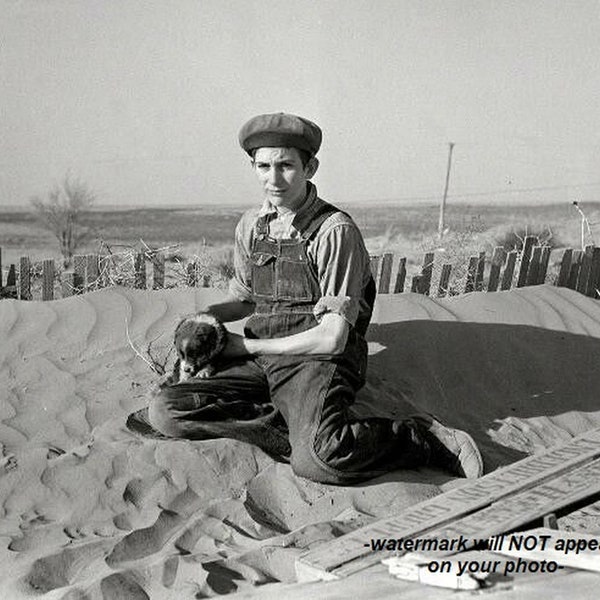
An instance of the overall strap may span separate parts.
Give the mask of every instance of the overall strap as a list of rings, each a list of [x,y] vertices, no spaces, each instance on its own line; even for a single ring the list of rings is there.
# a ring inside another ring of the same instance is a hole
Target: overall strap
[[[255,235],[257,239],[263,239],[268,236],[269,226],[269,220],[270,215],[266,214],[267,215],[261,215],[257,220],[255,224],[254,229]]]
[[[303,240],[309,240],[319,229],[326,220],[332,215],[341,211],[334,206],[317,197],[312,207],[298,218],[298,214],[294,219],[293,226],[299,233]]]

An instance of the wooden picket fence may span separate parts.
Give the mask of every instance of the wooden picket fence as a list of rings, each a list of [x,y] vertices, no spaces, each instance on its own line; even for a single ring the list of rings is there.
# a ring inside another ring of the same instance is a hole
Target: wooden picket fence
[[[600,247],[588,246],[583,250],[568,249],[551,251],[550,247],[537,245],[538,239],[532,235],[524,239],[523,250],[506,252],[503,248],[496,246],[487,264],[485,251],[470,257],[467,265],[454,265],[437,261],[434,252],[425,254],[418,274],[413,275],[408,286],[406,257],[395,259],[392,253],[371,257],[371,266],[379,294],[411,292],[439,297],[484,291],[491,292],[548,283],[573,289],[592,298],[600,298]],[[54,259],[47,259],[33,265],[27,256],[20,258],[18,266],[14,264],[9,265],[6,281],[3,281],[2,252],[0,247],[0,298],[33,300],[32,275],[34,270],[39,273],[41,268],[41,288],[37,291],[43,301],[56,299],[57,282],[61,298],[113,285],[115,281],[110,272],[110,262],[105,255],[91,254],[74,256],[73,269],[59,274]],[[158,253],[153,255],[139,252],[134,255],[131,276],[116,283],[147,290],[150,270],[152,279],[152,289],[165,288],[165,257]],[[210,287],[211,281],[196,262],[189,262],[185,267],[184,285]],[[559,271],[554,277],[547,277],[552,252],[562,252]],[[456,271],[465,273],[456,280]]]

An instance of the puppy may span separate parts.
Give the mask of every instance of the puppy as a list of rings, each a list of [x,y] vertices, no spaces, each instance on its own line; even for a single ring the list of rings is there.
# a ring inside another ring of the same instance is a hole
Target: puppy
[[[214,360],[225,347],[227,340],[227,331],[223,324],[215,317],[209,314],[202,313],[191,317],[184,318],[177,326],[174,336],[174,343],[177,354],[177,359],[174,366],[174,381],[184,381],[192,377],[207,378],[213,375],[215,371]]]

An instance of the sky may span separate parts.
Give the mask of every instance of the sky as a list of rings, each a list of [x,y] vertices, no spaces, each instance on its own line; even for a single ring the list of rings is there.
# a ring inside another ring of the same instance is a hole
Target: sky
[[[240,125],[256,114],[283,111],[302,115],[320,124],[324,135],[319,173],[313,178],[322,197],[334,203],[439,201],[443,193],[450,141],[454,143],[449,190],[449,201],[514,203],[600,201],[600,1],[589,0],[210,0],[0,0],[0,206],[26,206],[32,195],[42,196],[68,174],[86,183],[97,195],[97,204],[164,206],[260,203],[260,192],[247,159],[237,142]]]

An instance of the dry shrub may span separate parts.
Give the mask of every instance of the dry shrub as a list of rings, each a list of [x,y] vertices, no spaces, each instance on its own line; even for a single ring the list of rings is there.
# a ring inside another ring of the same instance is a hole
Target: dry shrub
[[[86,214],[96,199],[95,193],[84,183],[78,179],[73,180],[67,173],[60,185],[55,185],[47,194],[46,199],[37,196],[30,199],[33,212],[41,226],[51,232],[58,242],[60,251],[63,257],[63,263],[65,267],[70,265],[74,254],[81,245],[91,237],[91,229],[85,226],[83,222]]]
[[[136,287],[136,258],[140,253],[143,257],[146,276],[146,288],[151,288],[153,284],[153,264],[159,262],[159,256],[164,256],[164,288],[173,288],[193,286],[214,287],[226,290],[233,273],[233,247],[221,247],[215,248],[207,246],[195,248],[193,253],[188,253],[191,249],[182,249],[178,244],[161,247],[151,247],[142,240],[136,245],[112,244],[101,239],[94,255],[98,257],[96,278],[88,271],[86,284],[83,291],[91,291],[111,286]],[[30,277],[32,298],[42,299],[43,273],[43,261],[33,261],[31,265]],[[54,298],[63,296],[61,288],[65,283],[63,275],[67,269],[62,262],[54,260]],[[80,290],[70,289],[70,295]]]
[[[165,343],[156,344],[157,338],[150,341],[146,346],[145,350],[141,350],[136,346],[131,338],[127,321],[125,321],[125,327],[128,343],[136,355],[148,365],[151,371],[157,375],[162,376],[173,369],[174,360],[173,356],[174,346],[171,340]],[[161,333],[160,339],[164,337]]]
[[[452,266],[451,275],[447,288],[443,290],[446,295],[454,295],[460,293],[466,277],[470,256],[477,256],[481,251],[491,252],[490,243],[483,234],[487,230],[480,216],[472,216],[469,220],[465,221],[460,229],[446,231],[441,239],[437,234],[432,234],[422,240],[421,249],[423,253],[434,252],[434,260],[431,287],[431,295],[437,294],[443,264],[448,264]]]
[[[502,247],[507,253],[513,250],[522,251],[526,237],[536,237],[536,245],[553,248],[562,246],[562,244],[554,233],[549,225],[542,226],[536,225],[525,225],[498,232],[494,236],[494,245]]]
[[[109,285],[121,285],[135,288],[136,281],[135,264],[136,258],[140,253],[144,256],[145,268],[147,272],[147,281],[150,281],[148,270],[158,261],[159,256],[163,256],[165,273],[164,288],[170,288],[194,286],[214,287],[226,290],[229,280],[233,275],[233,249],[228,247],[215,248],[204,245],[190,254],[178,244],[161,247],[151,247],[141,239],[138,246],[111,245],[102,240],[100,249],[99,274],[98,282],[91,282],[92,289]]]

